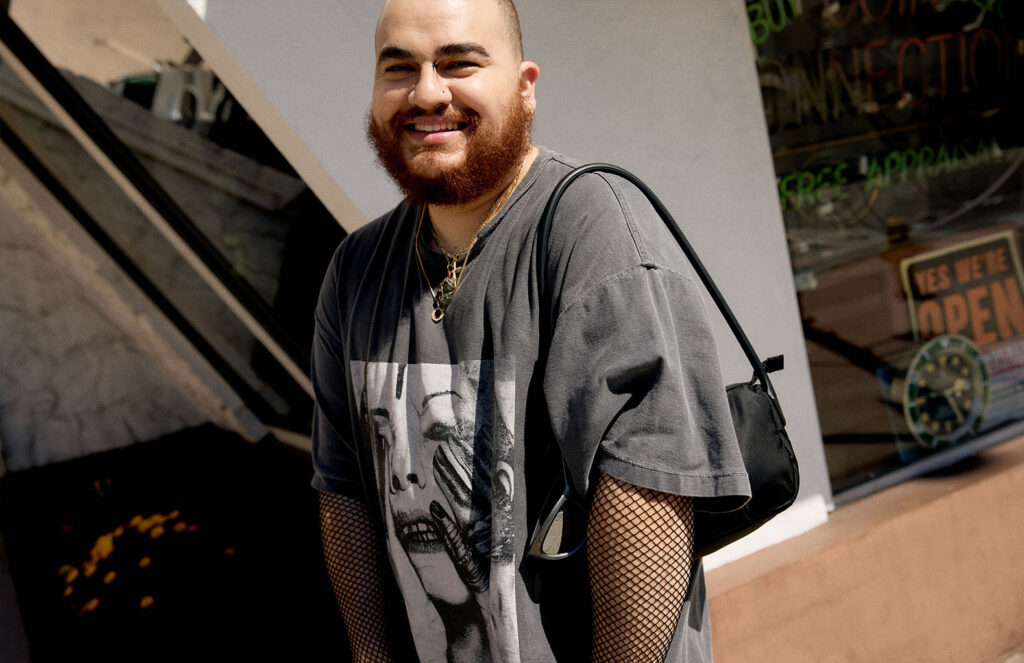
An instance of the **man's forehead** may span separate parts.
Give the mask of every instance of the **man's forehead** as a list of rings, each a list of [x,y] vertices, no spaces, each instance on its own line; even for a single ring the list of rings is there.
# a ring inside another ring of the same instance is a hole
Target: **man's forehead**
[[[379,18],[375,35],[375,53],[379,56],[382,49],[387,47],[404,49],[424,45],[435,48],[447,43],[477,42],[489,50],[505,47],[503,41],[507,34],[504,14],[497,0],[387,0]],[[443,43],[427,44],[432,41]]]

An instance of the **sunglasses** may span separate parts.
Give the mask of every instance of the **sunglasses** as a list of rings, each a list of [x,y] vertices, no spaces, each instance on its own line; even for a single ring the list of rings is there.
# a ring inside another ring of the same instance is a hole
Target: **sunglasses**
[[[562,481],[553,485],[540,512],[541,515],[529,539],[527,553],[529,557],[545,560],[560,560],[571,556],[584,547],[587,510],[577,500],[569,482],[567,469],[563,460]]]

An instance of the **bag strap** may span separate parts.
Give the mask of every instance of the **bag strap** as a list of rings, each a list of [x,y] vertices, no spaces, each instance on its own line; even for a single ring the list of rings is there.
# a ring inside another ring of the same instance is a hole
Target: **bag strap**
[[[538,227],[536,259],[537,277],[541,300],[547,302],[547,272],[549,235],[555,210],[562,196],[572,182],[582,175],[593,172],[604,172],[617,175],[633,184],[645,195],[669,229],[717,306],[744,352],[754,371],[754,378],[771,400],[784,426],[785,420],[774,389],[767,373],[782,369],[782,356],[773,357],[761,362],[752,345],[706,269],[680,228],[666,208],[648,186],[631,172],[614,165],[603,163],[592,163],[576,168],[562,178],[555,187],[546,205]],[[543,315],[547,316],[550,309],[549,305],[543,307]],[[546,330],[550,335],[550,328]]]

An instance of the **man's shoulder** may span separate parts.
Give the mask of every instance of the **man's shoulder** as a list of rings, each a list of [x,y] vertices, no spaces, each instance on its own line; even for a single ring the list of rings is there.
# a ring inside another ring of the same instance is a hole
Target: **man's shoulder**
[[[544,146],[537,146],[538,150],[538,161],[547,166],[557,169],[565,169],[566,172],[584,163],[578,159],[558,152]]]
[[[619,240],[629,241],[631,232],[636,232],[634,217],[649,216],[654,211],[645,197],[633,184],[617,175],[604,172],[588,172],[575,178],[563,192],[556,209],[552,229],[552,243],[556,244],[561,238],[572,244],[587,238],[600,242]],[[534,195],[545,204],[562,179],[576,168],[589,163],[548,150],[542,150],[541,155],[544,160],[534,187]]]
[[[590,172],[577,177],[564,192],[559,204],[558,212],[564,214],[566,209],[571,211],[577,215],[579,208],[594,208],[605,211],[618,210],[627,205],[624,192],[628,190],[635,190],[634,186],[620,177],[603,172]],[[546,201],[560,181],[573,170],[588,163],[580,159],[562,154],[540,146],[538,160],[542,163],[537,177],[534,195],[543,197]]]
[[[364,249],[376,244],[387,234],[387,230],[396,226],[409,211],[409,204],[404,200],[388,211],[350,233],[342,242],[342,247]]]
[[[535,179],[539,193],[548,193],[561,179],[575,168],[584,164],[580,160],[554,151],[542,146],[538,146],[537,163],[537,175]]]
[[[332,270],[340,271],[362,270],[368,262],[383,249],[386,250],[389,245],[388,239],[394,237],[409,211],[409,207],[406,201],[402,201],[392,209],[348,234],[339,245],[332,261]]]
[[[409,212],[409,206],[404,201],[385,214],[353,231],[343,239],[337,248],[326,271],[320,293],[321,306],[332,302],[339,303],[349,301],[366,281],[368,274],[377,277],[387,272],[382,268],[374,268],[374,265],[386,265],[390,255],[402,241],[403,234],[401,230]]]
[[[548,246],[551,257],[556,261],[566,260],[566,266],[581,271],[589,282],[595,282],[605,275],[624,273],[638,266],[663,269],[689,278],[692,274],[689,262],[652,203],[640,188],[620,175],[602,171],[582,174],[566,188],[558,204],[551,226]],[[562,178],[585,162],[546,149],[542,154],[545,158],[543,171],[537,180],[536,192],[538,209],[542,208]]]

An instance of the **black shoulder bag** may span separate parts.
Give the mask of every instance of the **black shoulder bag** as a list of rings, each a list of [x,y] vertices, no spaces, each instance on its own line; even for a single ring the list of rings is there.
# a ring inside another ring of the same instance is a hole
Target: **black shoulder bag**
[[[751,381],[730,385],[725,389],[744,464],[749,478],[751,497],[739,508],[726,512],[695,511],[695,556],[704,556],[754,531],[794,502],[799,488],[799,473],[796,459],[785,429],[785,419],[767,373],[783,368],[782,355],[761,361],[705,268],[677,224],[655,194],[635,175],[614,165],[597,163],[578,167],[561,179],[550,196],[538,228],[536,260],[541,301],[547,302],[548,237],[555,209],[564,192],[575,179],[589,172],[607,172],[622,177],[636,186],[648,199],[674,236],[728,324],[753,368]],[[569,552],[547,552],[546,542],[554,529],[562,528],[562,508],[573,499],[564,460],[562,496],[550,501],[541,513],[528,546],[529,556],[545,559],[562,559],[582,548],[582,542]]]

